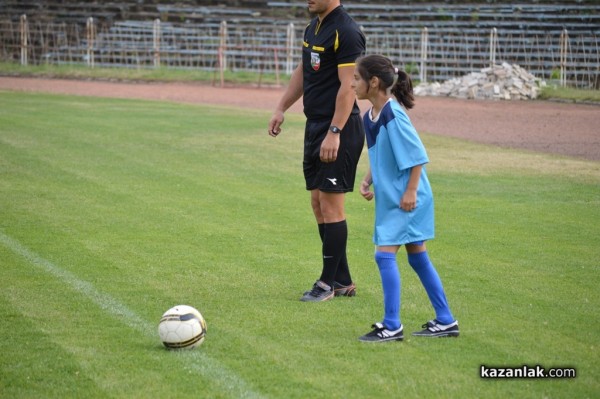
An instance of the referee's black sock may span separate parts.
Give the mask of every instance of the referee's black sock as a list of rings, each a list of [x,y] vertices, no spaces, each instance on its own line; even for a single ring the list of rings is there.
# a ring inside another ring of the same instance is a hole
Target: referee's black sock
[[[338,222],[323,224],[323,244],[322,248],[323,262],[323,268],[320,280],[324,282],[333,288],[333,283],[336,278],[339,267],[341,261],[346,259],[346,249],[348,232],[346,220]],[[338,281],[338,282],[345,285],[350,284],[346,281]],[[346,271],[348,269],[346,260]]]
[[[337,268],[336,274],[333,280],[345,286],[352,284],[352,280],[347,259],[346,251],[345,250],[342,258],[341,258]],[[318,224],[319,233],[322,243],[324,239],[325,224]]]

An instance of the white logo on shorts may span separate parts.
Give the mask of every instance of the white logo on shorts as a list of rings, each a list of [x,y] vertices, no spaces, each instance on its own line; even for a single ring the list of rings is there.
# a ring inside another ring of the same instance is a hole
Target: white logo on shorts
[[[337,185],[337,178],[327,178],[327,180],[329,180],[334,186]]]

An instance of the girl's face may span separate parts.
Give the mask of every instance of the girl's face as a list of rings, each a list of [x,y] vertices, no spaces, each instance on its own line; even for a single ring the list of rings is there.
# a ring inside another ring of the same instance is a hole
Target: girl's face
[[[363,79],[355,67],[354,75],[354,79],[351,86],[355,92],[358,99],[368,99],[368,95],[369,83]]]

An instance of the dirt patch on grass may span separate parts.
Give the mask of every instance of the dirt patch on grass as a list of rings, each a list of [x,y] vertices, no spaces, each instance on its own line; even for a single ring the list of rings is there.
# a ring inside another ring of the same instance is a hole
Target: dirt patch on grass
[[[596,161],[600,161],[600,105],[571,104],[543,101],[480,101],[433,97],[417,97],[415,108],[408,113],[418,131],[434,134],[460,138],[476,142],[495,145],[507,148],[516,148],[551,154],[556,154]],[[147,99],[187,103],[225,105],[266,110],[274,108],[283,92],[284,88],[220,87],[189,83],[139,83],[0,77],[0,89],[103,97]],[[300,100],[288,111],[302,113],[302,108]],[[361,109],[365,110],[369,105],[365,102],[360,102]],[[266,117],[265,122],[265,135],[268,121]]]

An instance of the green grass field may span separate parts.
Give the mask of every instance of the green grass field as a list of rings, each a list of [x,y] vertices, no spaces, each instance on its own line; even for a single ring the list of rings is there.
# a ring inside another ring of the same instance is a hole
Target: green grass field
[[[458,339],[413,339],[409,334],[434,315],[416,277],[401,254],[402,313],[407,339],[403,342],[368,345],[356,339],[382,318],[382,294],[371,241],[373,206],[356,192],[348,195],[349,258],[359,295],[318,304],[297,301],[320,274],[320,244],[301,175],[302,115],[288,115],[284,133],[275,140],[266,134],[268,112],[156,102],[0,92],[0,313],[0,398],[308,398],[402,398],[595,398],[600,391],[599,261],[600,257],[600,163],[496,148],[423,133],[431,160],[428,169],[436,200],[436,239],[428,243],[431,256],[442,277],[452,309],[460,321],[461,335]],[[161,313],[179,303],[197,307],[209,323],[206,343],[192,352],[169,352],[162,347],[156,329]],[[575,379],[480,379],[480,365],[506,367],[531,366],[576,368]],[[361,177],[367,163],[366,155],[361,161]]]

